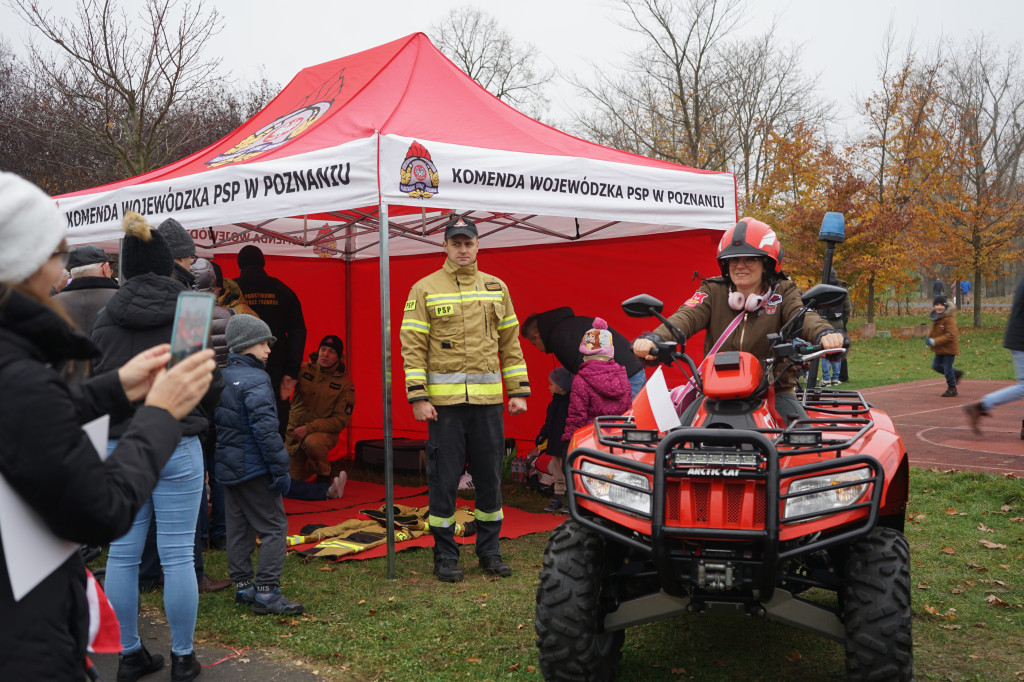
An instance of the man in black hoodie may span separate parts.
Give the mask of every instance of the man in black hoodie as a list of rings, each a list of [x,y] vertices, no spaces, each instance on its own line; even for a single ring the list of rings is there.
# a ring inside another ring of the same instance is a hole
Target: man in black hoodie
[[[573,374],[577,373],[584,357],[579,348],[584,334],[593,327],[594,317],[576,315],[571,307],[564,306],[543,312],[529,315],[521,327],[522,336],[541,351],[550,354],[554,354],[563,367]],[[609,326],[615,350],[614,361],[626,368],[634,398],[646,382],[643,364],[632,351],[631,342]]]
[[[246,302],[270,328],[277,341],[274,345],[266,365],[278,403],[277,407],[282,435],[286,432],[290,407],[289,398],[296,385],[304,355],[306,329],[300,301],[292,289],[279,279],[269,276],[265,271],[265,259],[261,250],[255,245],[247,245],[240,250],[237,257],[240,274],[235,280],[244,295]]]

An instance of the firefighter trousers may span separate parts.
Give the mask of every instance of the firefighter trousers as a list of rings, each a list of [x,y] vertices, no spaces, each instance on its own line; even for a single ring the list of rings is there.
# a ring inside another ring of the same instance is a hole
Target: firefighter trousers
[[[478,559],[490,556],[501,556],[498,539],[502,523],[501,470],[504,452],[503,404],[487,405],[465,405],[436,406],[438,420],[428,422],[428,439],[425,449],[431,531],[434,537],[434,560],[459,558],[459,550],[455,538],[456,493],[459,481],[468,463],[475,490],[476,548]]]

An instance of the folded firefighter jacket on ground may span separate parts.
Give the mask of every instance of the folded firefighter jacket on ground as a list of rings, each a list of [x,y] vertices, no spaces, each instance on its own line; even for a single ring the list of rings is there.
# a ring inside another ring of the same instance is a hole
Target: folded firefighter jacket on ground
[[[365,518],[350,519],[334,526],[311,524],[300,529],[300,535],[289,535],[286,542],[289,547],[303,544],[318,543],[315,547],[299,551],[301,555],[309,557],[339,558],[364,551],[385,543],[387,539],[386,530],[386,506],[382,505],[379,509],[360,510],[359,514]],[[428,521],[429,507],[413,507],[394,505],[394,521],[395,543],[420,537],[430,532]],[[456,509],[456,536],[473,536],[476,531],[473,512],[467,507]]]

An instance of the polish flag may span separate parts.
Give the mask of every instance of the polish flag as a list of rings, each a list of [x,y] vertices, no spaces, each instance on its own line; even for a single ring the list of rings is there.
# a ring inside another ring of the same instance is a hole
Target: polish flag
[[[91,572],[86,568],[87,577],[86,594],[89,611],[89,638],[88,651],[92,653],[120,653],[122,649],[120,642],[120,636],[119,625],[115,614],[105,594]]]
[[[637,429],[665,432],[681,425],[665,381],[662,368],[658,367],[634,400],[632,410],[635,425]]]

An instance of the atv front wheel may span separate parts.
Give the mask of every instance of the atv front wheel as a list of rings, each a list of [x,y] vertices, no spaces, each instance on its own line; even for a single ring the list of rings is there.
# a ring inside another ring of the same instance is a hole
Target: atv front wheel
[[[604,578],[614,571],[604,539],[571,520],[564,523],[553,532],[545,550],[536,601],[535,625],[541,672],[546,680],[572,681],[577,680],[615,680],[625,635],[623,631],[606,632],[602,626],[607,610],[607,598]]]
[[[911,598],[908,542],[903,534],[890,528],[876,527],[870,534],[851,544],[845,572],[843,619],[846,633],[846,661],[847,681],[885,680],[913,680],[913,664],[911,626]]]

